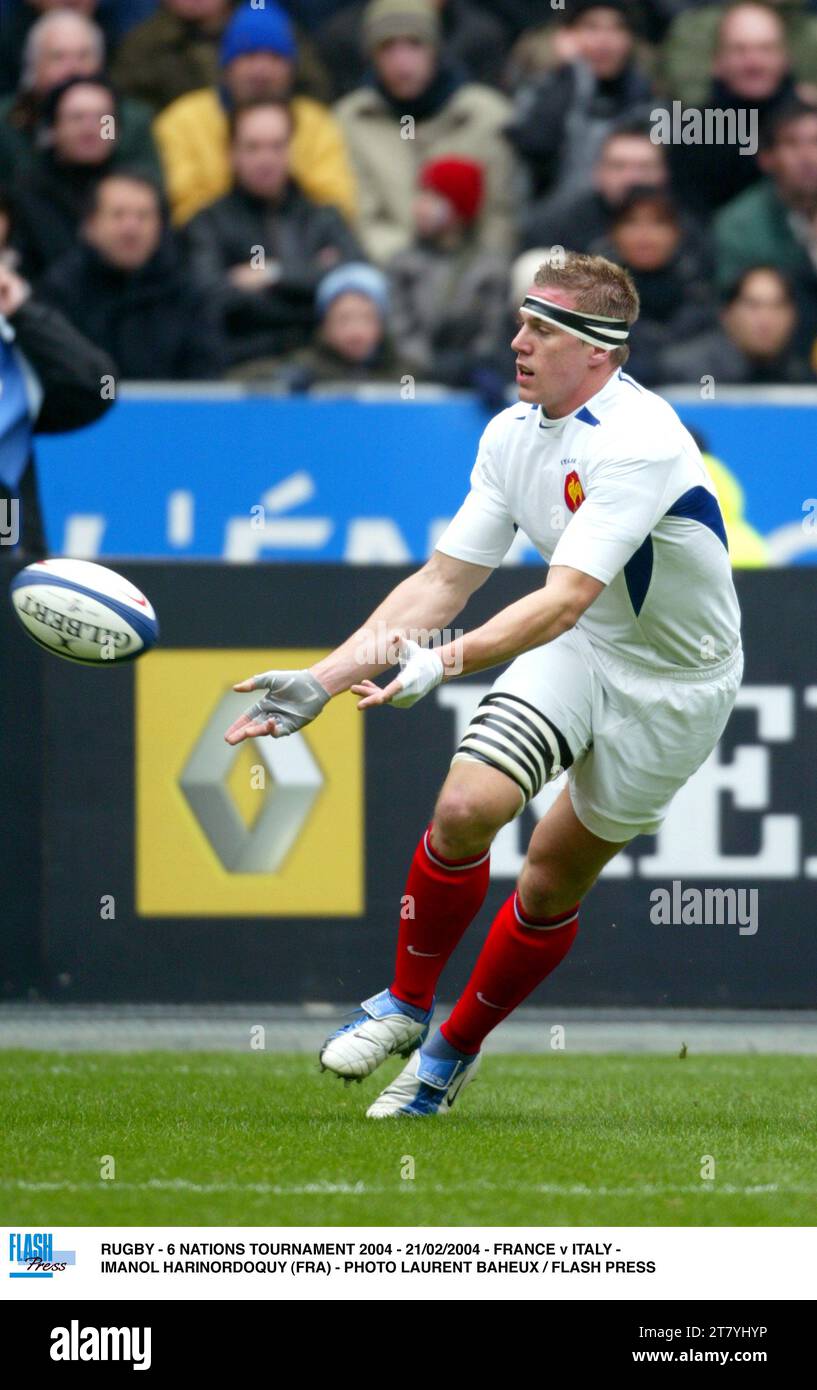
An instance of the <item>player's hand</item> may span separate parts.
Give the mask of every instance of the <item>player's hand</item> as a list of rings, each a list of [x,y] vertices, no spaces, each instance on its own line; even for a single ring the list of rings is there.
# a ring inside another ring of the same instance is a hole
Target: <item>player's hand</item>
[[[6,266],[0,266],[0,312],[6,317],[12,316],[26,301],[30,297],[31,287],[22,277]]]
[[[423,647],[400,633],[393,633],[388,642],[394,646],[396,659],[400,666],[400,674],[382,689],[369,679],[351,687],[352,693],[362,696],[357,705],[359,710],[390,703],[399,708],[409,708],[421,699],[442,681],[444,672],[442,661],[437,651]]]
[[[263,689],[266,693],[231,725],[224,735],[226,742],[235,745],[246,739],[264,736],[284,737],[295,732],[316,718],[330,698],[330,694],[307,669],[294,671],[271,671],[250,677],[234,685],[233,690],[242,692]]]
[[[276,262],[268,262],[261,266],[256,266],[248,262],[231,267],[227,272],[227,278],[234,287],[250,292],[259,292],[274,284],[280,277],[280,265]]]

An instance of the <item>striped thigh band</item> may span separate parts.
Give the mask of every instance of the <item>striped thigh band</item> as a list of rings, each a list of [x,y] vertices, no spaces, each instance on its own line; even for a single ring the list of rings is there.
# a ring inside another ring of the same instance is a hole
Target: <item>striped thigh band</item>
[[[545,783],[556,777],[574,761],[563,735],[541,712],[519,696],[494,691],[482,699],[452,761],[472,759],[491,765],[512,778],[520,787],[525,803],[538,794]]]

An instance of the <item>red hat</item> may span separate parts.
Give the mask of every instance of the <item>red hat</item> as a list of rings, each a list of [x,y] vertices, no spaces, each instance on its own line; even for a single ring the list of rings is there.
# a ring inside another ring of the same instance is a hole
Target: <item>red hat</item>
[[[467,222],[473,220],[479,212],[482,203],[484,183],[483,166],[479,163],[465,158],[447,157],[428,161],[420,171],[420,186],[433,190],[450,201],[461,218]]]

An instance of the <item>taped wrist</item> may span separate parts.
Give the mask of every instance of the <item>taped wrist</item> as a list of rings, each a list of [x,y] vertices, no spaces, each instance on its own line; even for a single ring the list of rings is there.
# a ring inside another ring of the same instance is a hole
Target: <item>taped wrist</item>
[[[392,703],[399,708],[410,707],[426,695],[442,681],[444,672],[441,658],[436,650],[421,647],[416,643],[406,640],[400,660],[401,669],[399,679],[403,687],[402,691],[393,697]]]

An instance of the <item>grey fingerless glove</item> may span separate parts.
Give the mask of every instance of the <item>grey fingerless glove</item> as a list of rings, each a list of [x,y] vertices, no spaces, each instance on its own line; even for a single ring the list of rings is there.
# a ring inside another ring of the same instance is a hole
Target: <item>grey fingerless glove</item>
[[[267,693],[246,712],[251,718],[262,721],[273,717],[276,721],[276,737],[292,734],[316,718],[331,697],[329,693],[309,671],[305,669],[294,671],[269,671],[252,677],[254,689],[265,689]]]

